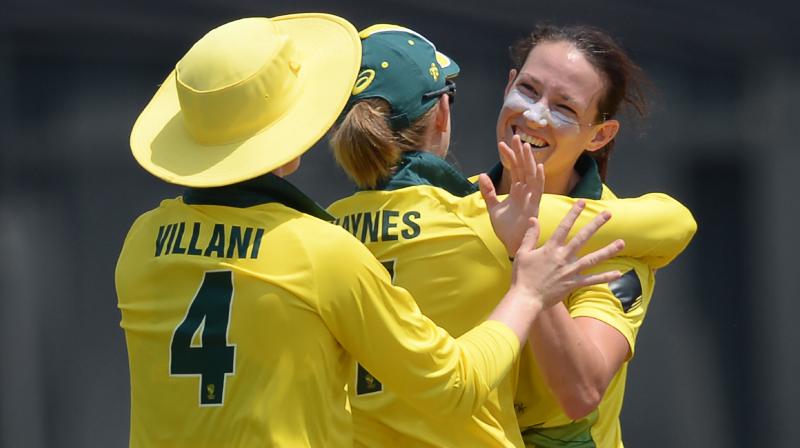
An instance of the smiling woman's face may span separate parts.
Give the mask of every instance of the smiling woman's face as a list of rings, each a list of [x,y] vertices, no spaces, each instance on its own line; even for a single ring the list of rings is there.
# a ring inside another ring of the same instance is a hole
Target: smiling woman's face
[[[499,114],[497,125],[497,139],[510,145],[513,135],[519,135],[523,141],[530,143],[538,161],[544,164],[549,185],[551,179],[570,175],[575,162],[583,151],[600,149],[594,143],[602,125],[592,125],[596,120],[598,102],[604,92],[604,79],[580,51],[572,43],[560,41],[553,42],[545,41],[532,48],[525,63],[518,73],[511,71],[505,93],[506,100]],[[539,103],[526,116],[519,104]],[[552,119],[534,119],[542,116],[541,111]],[[564,125],[569,122],[578,124]]]

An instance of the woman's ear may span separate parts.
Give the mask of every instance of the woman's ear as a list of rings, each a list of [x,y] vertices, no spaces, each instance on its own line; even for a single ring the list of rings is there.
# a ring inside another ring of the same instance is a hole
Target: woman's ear
[[[517,75],[517,70],[512,68],[509,72],[509,78],[506,86],[504,92],[504,97],[506,97],[511,89],[513,85]]]
[[[435,115],[435,122],[436,130],[441,133],[447,131],[449,124],[450,117],[449,98],[448,94],[444,94],[440,96],[436,106],[437,107],[437,111]]]
[[[602,148],[615,138],[619,130],[620,124],[618,120],[608,120],[595,126],[594,135],[585,149],[591,152],[596,151]]]
[[[301,156],[298,156],[285,164],[279,167],[272,171],[272,173],[282,178],[287,176],[295,172],[300,166]]]

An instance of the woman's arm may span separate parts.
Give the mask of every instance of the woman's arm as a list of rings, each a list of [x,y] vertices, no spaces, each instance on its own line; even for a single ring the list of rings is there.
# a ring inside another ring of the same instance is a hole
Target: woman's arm
[[[338,238],[332,235],[325,237],[329,244],[310,257],[321,264],[314,271],[320,302],[319,313],[340,344],[350,353],[377,379],[423,412],[445,415],[469,416],[481,406],[490,392],[505,376],[530,330],[531,324],[542,310],[557,303],[574,288],[616,278],[620,273],[600,273],[594,276],[584,276],[580,273],[615,253],[615,246],[579,259],[573,256],[595,228],[601,225],[601,219],[567,243],[565,237],[580,210],[572,211],[550,242],[536,250],[536,229],[530,230],[516,254],[511,286],[490,319],[455,340],[421,313],[413,299],[405,290],[393,286],[386,270],[364,247],[343,230],[337,228]]]
[[[652,272],[643,263],[625,259],[615,259],[600,265],[601,269],[619,269],[627,272],[625,279],[609,285],[598,285],[578,290],[566,301],[540,313],[531,330],[530,343],[537,364],[553,393],[559,401],[566,415],[573,419],[579,419],[589,414],[599,405],[609,384],[624,363],[630,358],[638,329],[643,320],[652,290]]]
[[[650,193],[636,198],[604,200],[585,200],[586,208],[576,225],[580,226],[603,211],[611,212],[613,219],[597,233],[584,250],[591,251],[616,238],[625,238],[626,246],[620,255],[640,259],[655,269],[665,267],[686,248],[696,231],[697,225],[690,211],[678,201],[663,193]],[[539,218],[542,226],[542,237],[547,238],[556,227],[560,218],[578,199],[562,196],[545,194],[542,199]]]

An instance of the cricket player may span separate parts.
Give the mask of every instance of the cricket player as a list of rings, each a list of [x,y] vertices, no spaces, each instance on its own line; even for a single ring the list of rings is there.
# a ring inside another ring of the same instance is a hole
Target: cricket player
[[[360,75],[340,124],[336,127],[332,137],[335,158],[362,191],[334,203],[329,208],[337,223],[361,240],[392,274],[394,282],[410,291],[424,313],[452,334],[464,334],[488,316],[507,288],[512,274],[507,248],[494,234],[485,202],[477,192],[478,187],[443,159],[450,144],[450,113],[459,66],[420,34],[396,25],[375,25],[361,32],[363,57]],[[523,445],[514,408],[516,371],[507,377],[477,412],[468,418],[459,415],[427,416],[424,410],[405,400],[376,373],[359,364],[349,386],[357,446],[459,447],[486,446],[509,447]],[[596,235],[627,231],[629,227],[614,228],[618,217],[641,228],[639,241],[626,241],[625,252],[659,266],[676,256],[685,246],[692,232],[684,225],[689,211],[666,195],[654,194],[635,199],[603,202],[589,200],[583,215],[592,215],[607,207],[616,217]],[[539,220],[545,234],[555,228],[555,220],[578,200],[564,196],[544,196]],[[517,138],[498,146],[510,165],[517,153],[531,155],[531,146]],[[488,178],[483,179],[488,204],[496,200]],[[381,231],[389,226],[397,230],[389,235]]]
[[[530,343],[532,350],[523,350],[515,408],[526,445],[539,448],[562,447],[623,448],[619,418],[623,401],[628,366],[636,351],[636,340],[648,310],[655,284],[655,269],[663,267],[689,243],[696,230],[696,222],[687,209],[671,227],[684,235],[682,244],[659,264],[621,257],[602,264],[598,269],[619,269],[623,277],[606,285],[595,285],[575,291],[562,303],[541,314],[533,327]],[[518,138],[529,144],[538,162],[543,163],[546,176],[545,192],[585,199],[616,199],[615,195],[605,183],[610,155],[624,121],[619,112],[626,109],[644,115],[646,108],[643,73],[619,45],[604,31],[588,26],[567,26],[541,25],[511,46],[512,65],[496,127],[498,140],[508,142]],[[626,239],[650,233],[652,229],[638,225],[636,216],[615,215],[620,226],[618,237]],[[501,193],[509,191],[510,171],[501,163],[490,174],[493,186]],[[637,214],[652,213],[647,208]]]
[[[456,340],[422,314],[406,290],[393,286],[387,270],[351,234],[327,221],[334,219],[284,178],[299,167],[299,157],[325,133],[342,111],[360,69],[361,41],[351,23],[333,15],[309,13],[267,18],[250,18],[231,22],[209,32],[181,58],[134,124],[130,141],[135,159],[145,170],[165,181],[187,187],[180,197],[165,200],[133,222],[122,248],[114,276],[131,367],[131,447],[216,447],[227,446],[345,447],[353,445],[351,415],[347,412],[345,384],[355,373],[356,360],[398,394],[433,415],[472,415],[509,371],[536,315],[576,287],[619,278],[617,271],[587,277],[579,273],[620,251],[620,240],[580,259],[575,254],[609,216],[600,215],[568,242],[567,235],[581,210],[574,208],[542,249],[535,249],[539,228],[535,220],[543,180],[532,159],[517,151],[513,192],[506,201],[492,203],[491,214],[501,239],[514,248],[511,286],[491,315]],[[390,223],[384,235],[398,235]]]

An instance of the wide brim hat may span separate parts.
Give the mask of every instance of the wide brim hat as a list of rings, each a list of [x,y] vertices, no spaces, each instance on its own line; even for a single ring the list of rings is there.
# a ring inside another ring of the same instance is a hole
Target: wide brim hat
[[[268,18],[247,18],[228,23],[209,32],[191,48],[165,80],[133,126],[130,143],[134,157],[145,170],[170,183],[194,187],[209,187],[233,184],[270,172],[301,155],[323,137],[345,106],[357,76],[361,57],[361,45],[357,30],[346,20],[336,16],[318,13],[305,13]]]

